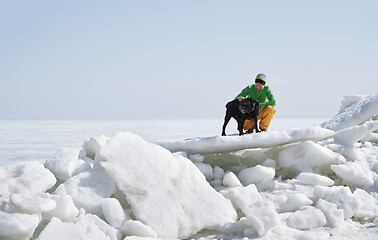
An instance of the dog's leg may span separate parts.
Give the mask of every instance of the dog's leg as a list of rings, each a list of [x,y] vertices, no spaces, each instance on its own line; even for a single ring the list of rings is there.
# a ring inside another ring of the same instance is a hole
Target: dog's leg
[[[258,123],[258,119],[256,116],[254,119],[254,129],[256,130],[256,134],[257,133],[261,132],[258,127],[257,121]]]
[[[225,117],[223,126],[222,131],[222,136],[226,136],[225,129],[226,131],[226,127],[231,118],[231,115],[226,113],[226,116]]]
[[[238,127],[239,135],[243,135],[244,134],[243,131],[244,123],[246,119],[245,115],[244,117],[243,115],[240,120],[238,122]]]
[[[251,129],[247,130],[246,134],[247,133],[253,133],[253,132],[255,128],[253,126]]]

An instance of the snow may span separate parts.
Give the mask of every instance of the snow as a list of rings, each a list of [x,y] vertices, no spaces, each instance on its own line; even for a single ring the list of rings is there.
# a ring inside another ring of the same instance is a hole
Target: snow
[[[12,165],[8,165],[1,167],[0,172],[0,185],[1,197],[7,198],[12,193],[42,193],[53,187],[56,182],[55,176],[41,164],[33,161],[34,162],[23,163],[19,163]]]
[[[90,169],[89,164],[79,158],[80,149],[61,148],[63,149],[58,150],[56,154],[52,157],[46,160],[44,166],[52,172],[56,177],[56,178],[64,181],[81,172]]]
[[[18,213],[12,213],[12,214],[0,211],[0,239],[16,240],[23,239],[28,239],[32,236],[34,231],[37,227],[39,223],[39,219],[38,215],[33,215]]]
[[[368,188],[374,184],[374,176],[373,174],[365,164],[357,162],[347,162],[347,163],[340,165],[332,165],[331,168],[335,173],[342,181],[344,183],[350,186],[359,187],[364,187]]]
[[[224,177],[225,173],[223,169],[218,166],[215,166],[213,169],[213,175],[215,180],[220,180],[224,179]]]
[[[238,208],[245,214],[246,218],[245,224],[247,225],[247,229],[251,228],[255,231],[250,231],[249,237],[250,236],[255,234],[252,233],[257,232],[256,237],[265,235],[271,228],[278,224],[278,213],[275,211],[273,203],[264,200],[258,191],[255,185],[251,184],[245,187],[238,187],[222,192],[225,196],[231,200],[237,208]]]
[[[339,112],[340,110],[340,112],[349,107],[365,99],[369,95],[357,95],[351,94],[353,95],[346,95],[344,96],[342,101],[341,102]]]
[[[326,217],[327,225],[328,226],[332,228],[336,228],[343,225],[344,220],[344,212],[342,209],[338,209],[336,204],[334,203],[329,202],[322,199],[319,199],[316,205],[316,208],[320,209]]]
[[[111,226],[118,229],[127,221],[125,220],[130,220],[130,218],[126,212],[123,209],[121,205],[117,199],[113,198],[102,199],[101,204],[103,213],[106,220],[109,224]]]
[[[153,238],[157,238],[158,235],[157,234],[150,226],[146,225],[139,221],[128,220],[123,226],[121,230],[121,231],[124,235],[131,236],[148,237]]]
[[[340,111],[335,117],[319,126],[267,132],[242,136],[218,136],[179,140],[171,140],[153,144],[130,132],[120,132],[112,137],[102,135],[85,139],[81,149],[66,148],[60,149],[43,163],[32,161],[0,166],[0,239],[96,239],[105,240],[167,238],[237,239],[248,238],[279,239],[333,239],[376,239],[378,234],[378,156],[377,133],[378,95],[361,96],[353,95],[345,97],[341,104]]]
[[[127,133],[119,133],[113,138],[109,140],[107,145],[99,151],[99,155],[96,155],[96,161],[104,168],[106,173],[113,179],[117,186],[126,196],[135,217],[151,227],[162,237],[186,238],[205,228],[212,229],[219,229],[229,222],[236,221],[236,212],[231,203],[211,187],[202,173],[190,160],[179,155],[174,156],[167,150],[159,146],[152,144],[133,134]],[[208,213],[203,216],[203,212]]]
[[[73,222],[63,222],[57,218],[52,218],[51,220],[41,233],[38,239],[41,240],[49,240],[53,239],[60,240],[74,239],[93,240],[116,240],[121,238],[121,233],[115,229],[111,227],[105,222],[96,216],[92,215],[83,215],[85,216],[80,216]]]
[[[112,180],[105,172],[102,168],[95,168],[75,176],[69,179],[62,184],[56,189],[56,193],[60,193],[63,195],[67,195],[71,196],[73,201],[78,208],[83,208],[86,212],[95,214],[101,216],[102,214],[101,205],[101,201],[106,198],[108,198],[115,193],[116,189],[114,182]]]
[[[333,135],[335,131],[333,131],[318,126],[314,127],[299,129],[294,129],[286,131],[281,131],[265,132],[257,135],[253,134],[240,136],[217,136],[213,137],[189,139],[181,141],[165,141],[158,144],[173,152],[185,151],[189,154],[202,154],[211,153],[228,152],[251,148],[266,148],[283,145],[291,143],[300,142],[306,140],[319,140]]]
[[[115,240],[120,239],[121,235],[121,232],[107,224],[107,223],[98,217],[98,216],[90,214],[86,214],[84,215],[80,215],[75,221],[75,225],[77,225],[82,229],[87,229],[96,228],[96,232],[101,233],[100,237],[103,233],[106,237],[106,239]]]
[[[79,227],[80,226],[74,224],[74,222],[62,222],[60,219],[56,218],[52,218],[51,220],[41,233],[39,236],[39,240],[45,240],[54,239],[58,240],[75,239],[83,239],[87,240],[92,239],[90,238],[95,236],[89,236],[92,235],[95,231],[95,229],[91,229],[87,234],[86,229],[83,229]],[[104,236],[104,233],[98,233],[103,236]],[[95,239],[102,239],[100,238],[92,238]]]
[[[316,169],[322,172],[330,172],[329,168],[331,164],[337,164],[345,162],[345,159],[341,155],[330,150],[329,149],[311,141],[306,141],[290,147],[281,151],[278,156],[278,162],[282,168],[294,169],[300,172],[313,171]]]
[[[265,167],[260,165],[257,165],[257,166],[249,168],[243,169],[238,175],[238,177],[243,185],[255,184],[256,183],[272,180],[274,178],[275,174],[275,170],[269,167]]]
[[[98,150],[103,146],[105,146],[108,140],[108,137],[104,135],[99,136],[95,137],[94,137],[84,140],[83,145],[83,149],[85,153],[85,156],[93,160],[95,158],[97,150]]]
[[[77,216],[78,216],[79,212],[78,208],[75,206],[71,196],[67,195],[62,196],[60,195],[50,195],[49,197],[53,200],[54,200],[56,204],[55,208],[49,211],[43,213],[43,217],[48,220],[50,220],[54,217],[58,218],[63,221],[67,222],[71,222],[74,221]]]
[[[196,162],[200,162],[202,163],[204,159],[204,157],[202,155],[198,154],[192,154],[194,155],[190,155],[189,158],[191,161]]]
[[[195,166],[199,169],[206,178],[207,181],[210,181],[214,179],[214,174],[213,169],[209,164],[205,164],[201,162],[197,162],[195,161],[193,162]]]
[[[294,212],[304,206],[311,206],[313,203],[314,202],[305,195],[305,194],[304,194],[301,193],[290,196],[281,206],[281,212]]]
[[[223,185],[227,187],[241,187],[242,185],[240,181],[236,175],[232,172],[227,172],[224,177],[223,180]]]
[[[30,213],[30,214],[51,211],[56,208],[56,202],[48,197],[47,194],[32,194],[34,195],[24,194],[19,193],[17,194],[12,194],[9,199],[11,204],[14,206],[17,212]]]
[[[370,119],[376,115],[378,111],[378,94],[374,94],[376,95],[362,96],[356,101],[352,101],[352,103],[347,104],[343,103],[341,107],[342,110],[332,119],[322,124],[322,127],[336,131],[338,131],[350,127],[356,126],[361,124]],[[350,106],[345,107],[350,104]]]
[[[330,186],[334,185],[334,181],[331,178],[317,174],[304,172],[302,172],[295,178],[299,181],[305,184],[314,185],[314,186],[318,185],[323,186]]]
[[[361,125],[357,126],[350,127],[345,129],[343,129],[337,132],[333,137],[336,143],[339,143],[346,147],[353,147],[356,142],[366,137],[373,131],[377,129],[378,129],[378,121],[368,121]]]
[[[360,219],[365,220],[374,220],[378,215],[378,199],[374,198],[371,194],[370,196],[366,191],[360,189],[356,189],[353,194],[360,204],[360,206],[353,216]]]
[[[310,206],[299,210],[291,214],[286,221],[286,222],[289,227],[298,229],[302,230],[306,230],[314,228],[319,228],[325,226],[327,222],[325,216],[321,210],[317,208]]]
[[[334,187],[330,187],[330,191],[324,199],[325,200],[329,202],[334,203],[337,205],[338,209],[342,209],[344,213],[344,218],[347,219],[351,218],[360,207],[360,201],[353,194],[349,187],[339,186],[332,186]]]

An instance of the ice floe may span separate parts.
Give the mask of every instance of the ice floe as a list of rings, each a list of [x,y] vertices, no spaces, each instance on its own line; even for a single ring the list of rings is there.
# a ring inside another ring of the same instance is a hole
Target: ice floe
[[[239,136],[218,136],[202,138],[166,141],[158,145],[150,143],[129,132],[119,132],[114,137],[101,136],[84,139],[83,149],[60,149],[43,164],[36,162],[25,162],[0,167],[0,239],[90,239],[113,240],[147,238],[168,238],[239,239],[243,238],[286,239],[323,239],[331,236],[335,239],[355,238],[376,239],[378,232],[378,158],[377,132],[378,95],[362,96],[355,95],[344,97],[338,115],[319,126],[300,129],[292,129]]]

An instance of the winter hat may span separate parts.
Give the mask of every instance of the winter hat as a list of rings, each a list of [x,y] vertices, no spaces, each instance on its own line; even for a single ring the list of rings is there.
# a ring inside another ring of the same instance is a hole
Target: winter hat
[[[261,73],[260,73],[256,76],[255,83],[260,83],[264,85],[265,85],[266,81],[266,78],[265,74]]]

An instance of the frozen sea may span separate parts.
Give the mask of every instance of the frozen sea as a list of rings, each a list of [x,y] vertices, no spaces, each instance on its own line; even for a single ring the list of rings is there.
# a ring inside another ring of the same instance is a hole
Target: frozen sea
[[[136,237],[194,239],[287,239],[378,239],[378,94],[372,95],[349,95],[344,97],[338,114],[331,118],[291,119],[275,118],[267,133],[238,136],[235,121],[231,121],[226,131],[227,137],[219,136],[223,122],[223,118],[211,119],[106,121],[0,121],[0,239],[14,239],[63,240],[70,239],[105,240],[138,239]],[[160,147],[147,142],[157,143]]]
[[[81,148],[84,140],[91,137],[102,135],[110,137],[114,136],[116,132],[123,131],[130,131],[140,136],[149,142],[158,143],[162,141],[171,140],[220,135],[223,122],[223,118],[214,118],[210,119],[145,120],[99,121],[71,121],[67,120],[63,121],[0,121],[0,166],[22,161],[38,161],[43,162],[58,150],[63,147]],[[331,118],[274,118],[269,129],[270,130],[286,130],[292,128],[298,128],[315,126]],[[226,130],[227,134],[237,134],[236,123],[233,119],[229,123]]]

